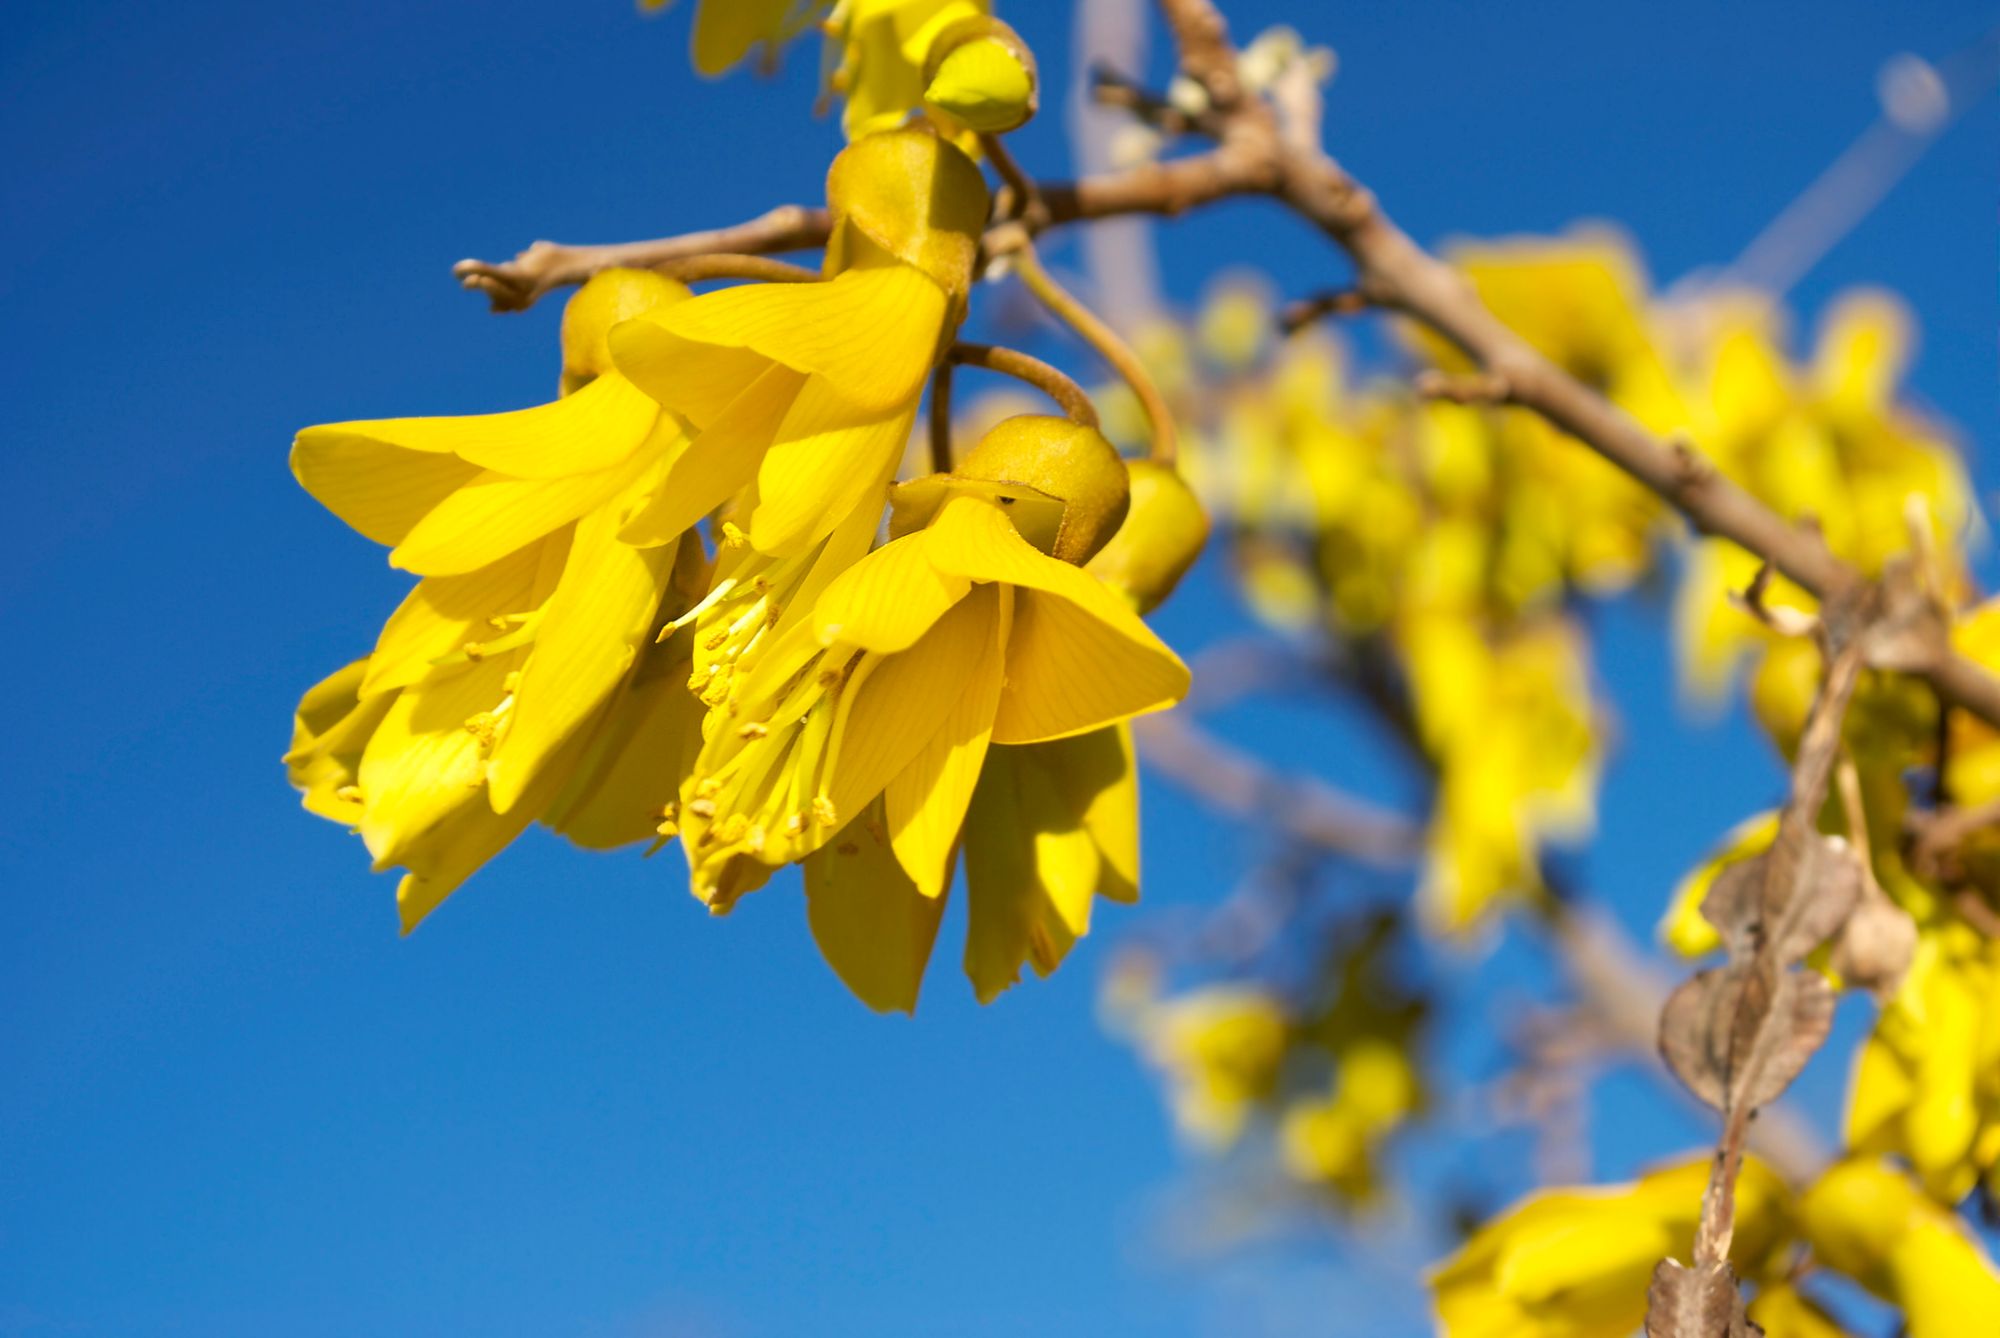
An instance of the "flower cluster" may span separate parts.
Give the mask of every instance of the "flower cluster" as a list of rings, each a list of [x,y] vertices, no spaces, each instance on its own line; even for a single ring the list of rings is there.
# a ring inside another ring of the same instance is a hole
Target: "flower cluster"
[[[996,425],[953,462],[949,437],[932,441],[936,472],[899,481],[927,385],[950,361],[971,297],[992,199],[980,167],[953,142],[1033,109],[1032,60],[977,4],[851,3],[833,11],[853,143],[832,162],[826,191],[832,230],[819,272],[715,256],[703,276],[750,279],[700,293],[660,273],[610,270],[588,281],[564,312],[562,398],[515,413],[345,422],[302,431],[291,458],[302,486],[419,580],[369,653],[310,690],[299,708],[287,764],[309,810],[357,829],[379,869],[405,869],[397,900],[406,931],[536,820],[589,847],[680,839],[696,897],[719,915],[786,865],[803,864],[810,924],[826,958],[856,994],[876,1009],[912,1009],[959,862],[971,910],[964,965],[982,1001],[1012,985],[1024,964],[1050,972],[1089,927],[1094,898],[1137,898],[1139,817],[1129,718],[1168,707],[1187,692],[1188,670],[1142,621],[1199,552],[1207,523],[1169,463],[1126,461],[1099,432],[1080,392],[1068,418],[1022,413]],[[696,63],[712,71],[797,32],[812,6],[706,4],[696,23]],[[930,87],[945,105],[903,125]]]

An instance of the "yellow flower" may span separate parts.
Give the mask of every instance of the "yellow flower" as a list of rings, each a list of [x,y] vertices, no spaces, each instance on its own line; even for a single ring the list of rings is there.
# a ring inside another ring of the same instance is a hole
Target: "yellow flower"
[[[1540,889],[1539,848],[1545,839],[1564,839],[1586,832],[1593,822],[1598,756],[1580,634],[1566,620],[1547,618],[1490,641],[1476,627],[1453,615],[1431,615],[1411,619],[1398,638],[1411,676],[1412,696],[1425,745],[1439,763],[1439,785],[1421,893],[1426,914],[1443,929],[1464,930],[1501,897]]]
[[[1226,1148],[1241,1135],[1253,1110],[1273,1097],[1291,1033],[1290,1019],[1277,999],[1252,986],[1212,986],[1144,1009],[1138,1018],[1140,1040],[1149,1061],[1162,1071],[1169,1087],[1169,1101],[1180,1130],[1199,1145]]]
[[[1559,1190],[1534,1193],[1479,1229],[1429,1276],[1441,1333],[1450,1338],[1625,1338],[1642,1324],[1650,1275],[1661,1258],[1689,1256],[1709,1167],[1705,1159],[1647,1175],[1634,1183],[1605,1189]],[[1745,1159],[1738,1179],[1736,1228],[1731,1257],[1741,1275],[1758,1275],[1788,1229],[1788,1194],[1777,1176],[1755,1159]]]
[[[1911,968],[1856,1059],[1846,1120],[1847,1144],[1858,1152],[1898,1154],[1908,1159],[1929,1194],[1946,1204],[1960,1201],[1982,1175],[2000,1163],[2000,948],[1963,923],[1947,922],[1929,927],[1920,935]]]
[[[625,513],[656,485],[686,440],[677,421],[615,374],[605,373],[553,404],[508,414],[345,423],[306,429],[293,447],[293,472],[312,494],[364,535],[392,547],[391,562],[423,577],[385,626],[372,654],[313,688],[301,705],[288,765],[311,810],[355,825],[379,868],[406,867],[397,898],[407,931],[533,819],[547,815],[585,760],[594,774],[609,762],[589,742],[613,704],[632,697],[630,682],[680,562],[685,586],[700,563],[699,546],[636,549],[618,538]],[[571,369],[585,367],[592,339],[583,320],[566,329]],[[570,811],[594,825],[598,806],[579,795]],[[685,289],[642,285],[658,301],[679,300]],[[676,777],[654,773],[653,792],[663,804]]]
[[[1323,1184],[1351,1198],[1367,1198],[1375,1188],[1374,1155],[1383,1138],[1416,1108],[1420,1090],[1418,1073],[1404,1049],[1380,1037],[1365,1037],[1340,1052],[1330,1092],[1288,1105],[1279,1126],[1280,1152],[1287,1171],[1302,1182]]]
[[[1929,1200],[1903,1176],[1883,1165],[1869,1161],[1847,1161],[1829,1171],[1801,1199],[1799,1213],[1815,1257],[1902,1309],[1910,1338],[1982,1338],[2000,1330],[2000,1272],[1952,1212]]]
[[[829,278],[820,283],[748,284],[703,295],[614,327],[609,344],[616,367],[645,393],[691,423],[692,439],[673,469],[621,532],[634,545],[665,542],[740,490],[753,489],[745,514],[749,542],[771,556],[793,556],[823,539],[860,506],[878,504],[906,445],[926,379],[961,319],[973,258],[988,205],[983,179],[965,156],[925,131],[905,130],[874,136],[843,151],[830,173],[828,195],[837,226],[828,250]]]
[[[767,878],[772,868],[817,852],[880,795],[884,841],[923,896],[938,897],[949,880],[949,859],[989,744],[1021,744],[1082,734],[1169,705],[1186,693],[1188,671],[1113,591],[1078,568],[1036,550],[1019,535],[1002,506],[1016,499],[1003,492],[989,498],[965,493],[948,499],[927,527],[878,548],[829,584],[810,612],[765,653],[736,691],[737,713],[716,724],[684,792],[685,838],[696,894],[719,911]]]
[[[1779,1284],[1762,1289],[1748,1306],[1748,1319],[1761,1328],[1764,1338],[1849,1338],[1847,1332],[1818,1306],[1791,1284]]]
[[[1911,546],[1911,502],[1920,501],[1929,541],[1943,553],[1946,580],[1961,580],[1959,550],[1974,534],[1976,521],[1964,465],[1941,431],[1896,402],[1895,394],[1907,357],[1908,319],[1885,295],[1862,293],[1845,297],[1829,314],[1810,365],[1794,370],[1777,348],[1768,311],[1760,302],[1738,297],[1710,299],[1692,401],[1694,435],[1722,473],[1788,518],[1811,518],[1834,553],[1872,575]],[[1728,685],[1740,660],[1769,636],[1728,598],[1748,585],[1758,561],[1726,540],[1698,541],[1677,598],[1676,622],[1684,671],[1697,693],[1713,697]],[[1815,601],[1787,581],[1776,580],[1766,597],[1773,604],[1810,609]]]
[[[692,62],[699,73],[713,78],[741,62],[756,45],[764,48],[762,63],[767,70],[776,67],[779,48],[807,29],[828,9],[832,0],[699,0],[691,42]],[[673,0],[639,0],[642,10],[663,10]]]
[[[828,22],[829,51],[839,51],[838,63],[830,78],[831,87],[846,99],[842,123],[851,141],[899,125],[910,111],[924,105],[925,63],[934,41],[956,22],[988,13],[986,0],[840,0]]]

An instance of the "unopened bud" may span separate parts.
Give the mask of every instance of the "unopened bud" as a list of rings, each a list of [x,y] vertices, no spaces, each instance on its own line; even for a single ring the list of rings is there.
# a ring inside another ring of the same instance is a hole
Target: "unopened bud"
[[[576,392],[613,366],[606,342],[609,330],[619,322],[671,305],[691,295],[689,290],[681,283],[654,272],[627,268],[611,268],[594,275],[573,294],[564,308],[560,334],[563,362],[560,390],[564,396]]]
[[[1130,505],[1123,523],[1107,545],[1088,564],[1088,570],[1129,595],[1141,613],[1149,612],[1163,602],[1198,558],[1210,533],[1208,517],[1190,487],[1170,465],[1148,460],[1128,462]]]
[[[1099,552],[1125,520],[1131,499],[1126,463],[1100,431],[1063,418],[1044,415],[1022,415],[1004,420],[987,433],[960,462],[955,475],[969,480],[1026,486],[1063,504],[1052,531],[1042,526],[1023,527],[1021,516],[1014,521],[1024,538],[1055,557],[1081,566]]]
[[[987,16],[973,16],[950,24],[931,45],[924,66],[926,106],[979,133],[998,134],[1016,129],[1035,114],[1038,104],[1038,73],[1032,51],[1007,24]]]
[[[843,267],[855,233],[905,263],[922,270],[954,296],[962,298],[969,287],[980,238],[986,224],[991,201],[981,172],[964,153],[925,128],[908,127],[864,136],[839,153],[829,172],[826,195],[837,226],[828,250],[834,271]]]

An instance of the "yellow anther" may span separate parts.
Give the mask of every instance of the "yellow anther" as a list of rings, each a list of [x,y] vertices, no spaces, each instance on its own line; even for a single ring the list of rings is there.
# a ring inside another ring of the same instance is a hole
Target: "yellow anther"
[[[744,546],[748,543],[747,534],[739,527],[732,522],[724,521],[721,527],[721,546],[729,548],[738,548]]]
[[[360,803],[363,799],[363,791],[358,785],[350,784],[338,787],[335,792],[335,798],[344,803]]]
[[[742,840],[749,833],[751,825],[750,817],[742,813],[732,813],[713,829],[715,839],[725,844],[733,844]]]
[[[714,799],[703,797],[691,801],[688,805],[688,811],[695,816],[704,820],[713,819],[718,810]]]
[[[760,739],[766,737],[769,733],[769,727],[764,723],[752,721],[744,724],[737,731],[738,737],[747,740]]]
[[[829,796],[819,795],[814,798],[811,805],[811,816],[813,821],[821,826],[830,827],[837,825],[838,817],[837,809]]]

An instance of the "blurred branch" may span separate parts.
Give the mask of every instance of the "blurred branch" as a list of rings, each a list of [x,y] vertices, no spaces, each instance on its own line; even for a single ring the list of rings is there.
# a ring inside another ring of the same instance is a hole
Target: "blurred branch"
[[[1144,761],[1220,813],[1256,821],[1296,842],[1380,867],[1407,867],[1421,851],[1421,833],[1406,817],[1342,793],[1314,777],[1280,775],[1246,752],[1231,746],[1193,722],[1183,711],[1134,720],[1134,736]]]

